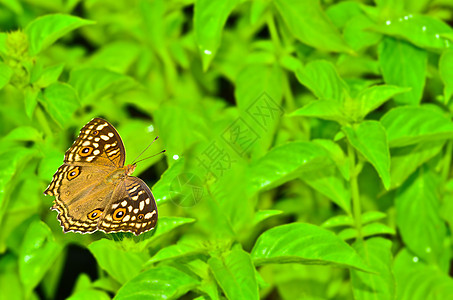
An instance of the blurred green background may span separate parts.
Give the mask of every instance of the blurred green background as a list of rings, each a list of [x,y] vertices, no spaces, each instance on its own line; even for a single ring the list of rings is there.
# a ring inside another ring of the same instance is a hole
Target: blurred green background
[[[304,299],[453,299],[452,261],[453,195],[451,168],[453,129],[452,115],[453,71],[453,2],[449,0],[397,0],[353,1],[283,0],[1,0],[0,13],[0,299]],[[135,173],[152,188],[159,210],[158,228],[136,237],[130,234],[64,234],[51,207],[53,199],[42,194],[80,129],[95,116],[105,118],[117,128],[126,147],[128,164],[157,136],[161,136],[142,157],[167,149],[166,153],[138,163]]]

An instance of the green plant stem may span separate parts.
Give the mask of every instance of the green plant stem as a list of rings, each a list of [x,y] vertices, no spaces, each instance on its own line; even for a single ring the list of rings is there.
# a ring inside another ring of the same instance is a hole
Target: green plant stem
[[[266,18],[266,24],[268,28],[272,41],[275,47],[275,55],[278,63],[280,57],[284,55],[284,50],[278,33],[274,18],[272,14],[268,14]],[[283,76],[282,80],[283,94],[285,101],[287,107],[289,111],[293,111],[296,109],[296,105],[294,99],[293,93],[292,93],[287,73],[283,70],[282,72]],[[292,123],[293,131],[298,139],[309,140],[310,129],[304,121],[299,122],[297,117]],[[302,127],[302,132],[300,131]]]
[[[350,183],[352,200],[352,204],[353,214],[355,222],[355,226],[357,231],[357,238],[361,240],[363,239],[362,232],[361,210],[359,188],[357,178],[359,173],[356,164],[355,151],[351,144],[348,143],[348,154],[350,166]]]
[[[452,141],[448,141],[446,147],[446,148],[443,165],[442,174],[442,178],[444,182],[445,183],[448,179],[450,172],[451,163],[451,159],[453,148],[453,143]]]
[[[35,110],[35,115],[38,122],[45,133],[48,137],[54,135],[52,131],[44,114],[44,113],[39,105],[38,104]]]
[[[268,27],[272,42],[273,42],[276,48],[276,52],[277,56],[281,54],[282,50],[282,47],[280,39],[276,28],[274,19],[272,14],[268,14],[266,20],[267,27]]]

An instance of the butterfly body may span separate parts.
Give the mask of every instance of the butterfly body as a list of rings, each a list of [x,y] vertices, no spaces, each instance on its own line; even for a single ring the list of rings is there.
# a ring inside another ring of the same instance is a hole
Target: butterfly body
[[[58,168],[44,194],[56,196],[52,208],[58,212],[58,218],[65,232],[70,231],[85,233],[93,232],[99,230],[106,232],[132,232],[137,235],[154,228],[157,222],[157,208],[153,195],[146,183],[137,177],[131,176],[135,169],[135,164],[124,166],[125,152],[121,138],[115,128],[108,122],[99,118],[94,118],[82,128],[78,137],[65,154],[64,164]]]

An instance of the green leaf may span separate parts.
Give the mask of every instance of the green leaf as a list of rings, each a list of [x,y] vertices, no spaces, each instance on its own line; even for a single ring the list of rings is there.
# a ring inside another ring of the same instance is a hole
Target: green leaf
[[[156,299],[176,299],[183,295],[192,289],[199,285],[199,281],[191,276],[173,267],[167,266],[161,266],[147,270],[141,273],[121,287],[114,298],[115,300]]]
[[[0,32],[0,53],[4,55],[7,54],[8,50],[7,42],[8,36],[9,35],[5,32]]]
[[[158,204],[164,203],[171,200],[174,192],[174,188],[172,188],[172,182],[176,179],[178,179],[178,176],[182,174],[184,170],[184,164],[185,160],[183,156],[182,158],[180,158],[164,172],[161,176],[160,180],[156,182],[152,189],[153,194],[155,197]]]
[[[5,141],[35,141],[33,142],[40,141],[42,138],[42,133],[35,128],[30,126],[20,126],[15,128],[9,132],[4,136],[2,140]]]
[[[362,229],[363,236],[366,237],[382,234],[390,235],[394,235],[396,234],[395,229],[392,228],[384,224],[380,223],[369,223],[371,224],[366,224]]]
[[[25,234],[19,256],[19,272],[22,283],[24,286],[26,294],[29,295],[38,284],[42,280],[48,269],[52,267],[53,263],[62,250],[62,247],[56,243],[51,231],[44,222],[37,220],[30,224]]]
[[[24,97],[25,107],[26,113],[29,118],[32,118],[35,109],[38,102],[37,99],[39,91],[39,90],[29,86],[25,88],[24,93]]]
[[[332,63],[322,60],[316,60],[309,63],[301,70],[296,71],[296,75],[299,82],[311,90],[314,95],[319,99],[326,100],[331,100],[331,102],[336,102],[341,103],[344,98],[349,94],[348,90],[349,90],[348,86],[338,74]]]
[[[194,7],[194,30],[196,39],[203,64],[203,70],[207,70],[217,51],[220,46],[223,28],[228,18],[232,11],[239,2],[238,0],[220,0],[216,1],[204,0],[196,0]]]
[[[283,73],[281,68],[276,65],[267,66],[267,65],[252,64],[244,68],[238,75],[236,80],[235,97],[239,112],[245,123],[249,124],[261,136],[252,147],[252,156],[262,156],[265,152],[272,144],[274,133],[280,121],[283,110],[281,106],[283,93],[282,89],[283,81]]]
[[[336,143],[333,141],[329,139],[314,139],[313,142],[317,144],[322,146],[329,154],[330,157],[334,162],[341,173],[344,179],[348,180],[349,182],[350,174],[349,161],[345,155],[342,148]]]
[[[103,291],[96,290],[92,285],[90,278],[87,274],[83,273],[78,277],[74,287],[71,296],[67,300],[84,300],[95,299],[106,300],[111,299],[107,293]]]
[[[410,253],[407,249],[403,249],[396,257],[394,261],[394,270],[397,287],[397,300],[414,300],[437,299],[441,299],[452,300],[453,280],[449,275],[440,271],[438,267],[433,265],[428,265],[419,260],[420,258]]]
[[[396,234],[394,229],[384,224],[380,223],[372,223],[366,225],[362,227],[361,236],[364,237],[368,237],[377,235],[381,234],[394,235]],[[347,228],[343,230],[337,235],[344,240],[357,239],[359,235],[357,229],[353,228]]]
[[[71,296],[65,299],[70,300],[88,300],[92,299],[107,300],[111,299],[109,295],[106,292],[94,289],[85,289],[77,292],[71,295]]]
[[[95,258],[100,267],[116,280],[123,284],[139,274],[147,258],[147,256],[142,253],[128,251],[120,246],[120,243],[106,239],[102,239],[89,244],[88,248]]]
[[[88,59],[87,66],[101,69],[104,68],[117,73],[123,74],[128,72],[140,54],[140,48],[139,44],[135,43],[125,40],[115,40],[110,43],[104,45],[95,53]]]
[[[420,166],[441,152],[445,144],[444,140],[437,141],[417,143],[418,144],[403,147],[393,148],[391,150],[391,168],[390,172],[391,180],[391,188],[396,188],[403,184],[406,179]]]
[[[15,187],[14,175],[18,174],[22,166],[28,162],[33,155],[33,150],[25,148],[16,149],[12,148],[6,152],[0,153],[0,225],[3,225],[4,217],[12,192]],[[3,243],[4,236],[0,235],[0,251],[5,251],[5,245]]]
[[[386,134],[385,130],[379,122],[375,121],[365,121],[353,127],[343,127],[343,130],[352,146],[364,156],[375,168],[381,178],[386,189],[390,188],[390,157]]]
[[[302,171],[315,170],[326,166],[327,153],[322,147],[310,142],[292,142],[272,149],[264,156],[250,165],[251,183],[250,188],[252,193],[261,190],[277,186],[298,177]]]
[[[320,6],[319,0],[276,0],[274,2],[285,23],[295,37],[304,43],[321,50],[327,51],[352,53],[353,51],[347,46],[338,30],[332,23]]]
[[[396,95],[406,92],[410,91],[410,88],[403,88],[395,86],[387,85],[374,85],[376,86],[369,87],[361,91],[357,94],[356,99],[359,103],[359,107],[361,108],[360,116],[363,118],[368,114],[373,111]]]
[[[379,62],[381,66],[384,79],[386,83],[403,87],[410,87],[412,90],[408,92],[395,96],[395,101],[399,104],[403,104],[416,105],[420,103],[422,97],[427,69],[427,52],[406,42],[388,37],[387,37],[382,40],[379,49]]]
[[[290,116],[297,116],[314,117],[322,119],[327,120],[335,121],[340,124],[347,124],[348,120],[343,113],[343,105],[337,102],[334,102],[330,100],[316,100],[309,103],[303,107],[298,109],[290,114]]]
[[[53,66],[45,68],[42,72],[40,78],[33,84],[41,88],[45,88],[54,83],[57,81],[63,70],[64,66],[64,64],[58,64]]]
[[[13,73],[13,72],[9,66],[2,62],[0,62],[0,89],[2,89],[7,84],[8,84]]]
[[[131,78],[125,75],[113,72],[105,69],[91,68],[85,68],[73,70],[70,74],[69,84],[75,88],[82,103],[87,103],[91,100],[100,98],[106,95],[121,93],[129,89],[133,86],[135,86],[135,81]]]
[[[350,205],[350,199],[351,199],[349,186],[343,177],[338,169],[335,165],[331,164],[330,166],[325,166],[318,169],[314,169],[306,171],[301,174],[300,178],[317,191],[327,197],[344,210],[345,212],[350,213],[351,208]]]
[[[174,260],[185,257],[199,254],[204,253],[207,251],[201,240],[194,238],[185,238],[185,239],[178,241],[178,243],[174,245],[171,245],[161,249],[148,261],[146,265],[152,264],[158,262],[170,259]]]
[[[29,51],[32,56],[37,55],[37,54],[51,45],[57,40],[72,31],[82,26],[94,24],[94,22],[70,15],[56,14],[50,14],[37,18],[28,24],[25,31],[29,38]]]
[[[224,292],[227,298],[232,300],[239,299],[259,299],[258,286],[255,274],[255,268],[253,264],[249,253],[246,252],[239,247],[235,247],[234,249],[227,253],[222,254],[222,256],[214,256],[209,259],[208,263],[216,280]]]
[[[345,41],[350,47],[356,51],[360,51],[361,49],[372,46],[378,43],[381,38],[381,35],[375,32],[369,30],[370,25],[371,26],[375,24],[364,14],[357,14],[350,19],[346,24],[343,32]]]
[[[453,215],[453,179],[449,179],[445,184],[445,192],[443,197],[441,206],[440,213],[443,219],[447,222],[449,226],[450,232],[452,232],[453,226],[453,218],[450,217]]]
[[[25,298],[24,294],[23,287],[19,278],[18,270],[17,265],[17,257],[10,252],[8,252],[3,254],[0,258],[0,287],[2,294],[12,300],[21,300]]]
[[[453,137],[453,125],[452,121],[441,113],[426,106],[420,107],[398,107],[391,110],[384,115],[381,119],[381,123],[386,130],[389,144],[390,147],[400,147],[423,142],[432,142],[438,140],[445,140]]]
[[[446,226],[440,215],[440,197],[438,189],[439,179],[434,171],[423,165],[417,172],[412,175],[398,191],[395,204],[397,225],[403,240],[407,247],[417,255],[430,263],[439,263],[439,259],[443,250],[443,244],[446,237]]]
[[[351,276],[353,292],[356,299],[361,299],[365,300],[370,299],[390,300],[395,299],[396,291],[395,279],[393,273],[392,266],[391,241],[381,238],[372,238],[365,240],[360,240],[354,243],[353,247],[367,264],[377,271],[377,274],[367,273],[351,270]]]
[[[181,226],[191,223],[196,220],[191,218],[173,217],[159,217],[156,228],[155,230],[144,233],[144,239],[142,247],[144,248],[151,243],[156,239]]]
[[[376,31],[399,38],[403,38],[409,41],[413,44],[419,47],[429,49],[443,49],[447,48],[451,45],[444,36],[449,34],[453,34],[453,29],[447,24],[438,19],[428,15],[423,15],[409,14],[404,16],[399,16],[385,21],[378,25],[371,27]]]
[[[67,122],[71,120],[73,114],[80,105],[75,91],[70,85],[63,83],[56,82],[47,87],[44,92],[43,103],[45,104],[46,108],[50,115],[54,118],[56,122],[62,126],[66,125]]]
[[[250,23],[252,24],[256,24],[260,18],[264,15],[264,13],[268,8],[270,4],[270,0],[256,0],[251,3],[250,16]]]
[[[323,222],[321,226],[325,228],[332,228],[344,226],[352,226],[354,225],[354,221],[352,217],[347,215],[340,215],[329,218],[328,220],[327,220]]]
[[[283,211],[279,210],[260,210],[256,212],[252,223],[256,226],[258,224],[263,221],[275,216],[277,216],[283,213]]]
[[[363,213],[361,217],[362,224],[365,224],[377,221],[382,219],[386,217],[387,216],[385,213],[378,211],[368,211],[364,213]]]
[[[346,1],[342,2],[334,3],[326,8],[326,12],[327,16],[331,19],[335,26],[342,28],[355,16],[363,14],[359,3],[351,1]]]
[[[325,265],[332,265],[357,269],[367,271],[371,270],[351,247],[333,233],[314,225],[303,223],[291,223],[271,228],[260,235],[252,251],[252,257],[256,265],[260,265],[270,263],[293,263]]]
[[[442,80],[444,84],[444,102],[447,103],[450,99],[453,93],[453,50],[449,49],[445,51],[444,51],[441,56],[439,60],[439,73]]]
[[[175,103],[164,102],[153,114],[153,117],[156,123],[156,127],[160,130],[160,134],[167,150],[167,154],[170,158],[176,155],[180,156],[197,141],[199,140],[198,134],[206,134],[207,129],[205,126],[203,118],[197,113],[187,113],[189,109],[193,112],[193,108],[189,108]],[[180,128],[175,132],[173,128]]]

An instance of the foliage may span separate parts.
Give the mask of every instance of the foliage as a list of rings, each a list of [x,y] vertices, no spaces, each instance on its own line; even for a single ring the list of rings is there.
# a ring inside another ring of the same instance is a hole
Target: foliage
[[[407,1],[229,0],[171,0],[94,1],[2,0],[0,6],[0,135],[0,296],[9,299],[47,299],[69,297],[73,299],[214,299],[453,299],[452,258],[453,206],[453,183],[451,161],[453,146],[453,38],[451,1]],[[157,228],[138,237],[127,234],[63,234],[54,211],[50,211],[53,199],[42,194],[80,128],[93,117],[104,117],[116,126],[124,141],[129,163],[159,134],[152,151],[168,150],[165,154],[140,162],[135,174],[151,185],[160,211]]]

